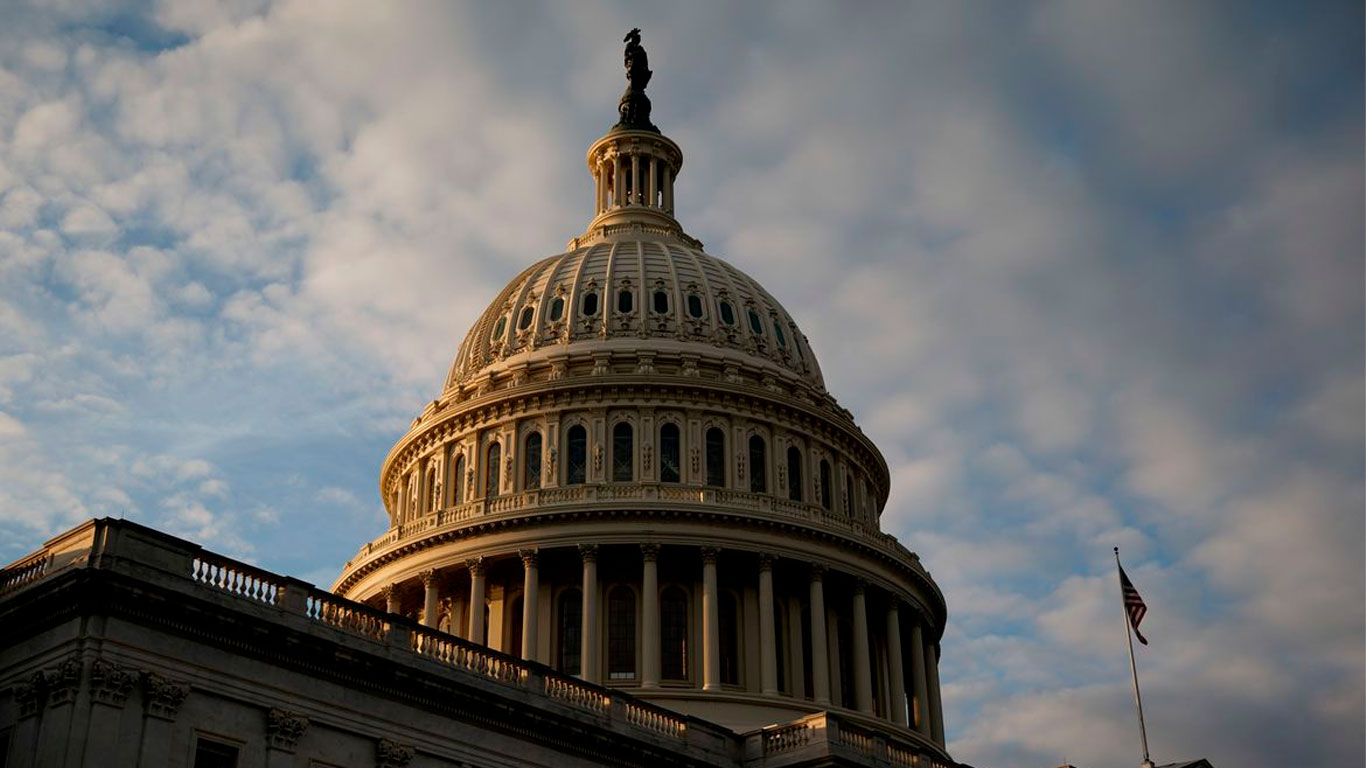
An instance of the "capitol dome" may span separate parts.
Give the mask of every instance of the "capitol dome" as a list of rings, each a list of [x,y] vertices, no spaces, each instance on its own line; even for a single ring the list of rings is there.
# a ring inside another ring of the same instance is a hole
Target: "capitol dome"
[[[380,488],[391,527],[346,563],[334,592],[544,666],[553,674],[624,690],[667,709],[748,732],[835,709],[872,732],[891,731],[931,762],[946,760],[937,668],[946,612],[944,598],[917,556],[878,526],[891,478],[880,451],[827,391],[815,355],[793,316],[752,277],[704,251],[675,218],[673,191],[683,152],[651,123],[642,73],[627,66],[632,85],[621,99],[621,121],[588,149],[594,217],[562,253],[539,260],[512,279],[468,330],[441,389],[390,451],[381,470]]]

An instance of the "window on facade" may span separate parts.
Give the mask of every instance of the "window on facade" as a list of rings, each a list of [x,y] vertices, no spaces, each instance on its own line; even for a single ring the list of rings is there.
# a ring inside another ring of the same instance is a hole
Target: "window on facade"
[[[756,434],[749,438],[750,492],[765,493],[767,489],[767,471],[766,444],[764,439]]]
[[[679,427],[671,423],[665,423],[660,430],[659,456],[660,462],[660,481],[667,483],[677,483],[681,481],[680,464],[680,456],[681,452]]]
[[[788,496],[790,500],[801,502],[803,499],[802,459],[800,450],[794,446],[789,446],[786,459],[787,467]]]
[[[504,644],[503,652],[521,659],[523,632],[523,616],[524,604],[522,595],[518,595],[509,604],[506,620],[510,623],[507,640]]]
[[[660,314],[667,314],[669,310],[669,298],[667,293],[663,291],[655,291],[653,295],[653,311]]]
[[[490,339],[495,342],[503,338],[506,327],[507,318],[505,317],[500,317],[496,322]]]
[[[598,295],[594,292],[590,292],[584,295],[582,302],[582,311],[583,315],[591,317],[596,315],[598,311]]]
[[[501,464],[501,445],[497,442],[491,442],[487,448],[485,474],[485,497],[496,497],[499,492],[499,468]]]
[[[687,302],[688,314],[695,319],[699,319],[703,317],[703,305],[701,297],[694,293],[687,296]]]
[[[763,335],[763,327],[762,320],[758,313],[751,308],[747,313],[751,332],[756,335]]]
[[[689,664],[688,654],[689,632],[688,600],[684,591],[676,586],[670,586],[660,594],[661,662],[661,678],[665,680],[687,680]]]
[[[633,293],[629,290],[622,290],[618,292],[617,301],[617,311],[622,314],[627,314],[633,312]]]
[[[580,674],[582,618],[582,592],[578,589],[573,588],[562,591],[557,602],[558,620],[556,638],[557,646],[556,667],[562,674],[573,675]]]
[[[618,585],[608,593],[608,677],[615,680],[630,679],[636,677],[636,602],[635,593],[626,586]]]
[[[832,498],[831,475],[830,465],[827,460],[822,459],[819,466],[819,472],[821,503],[824,508],[828,510],[832,510]]]
[[[728,326],[733,326],[737,323],[732,305],[725,301],[721,301],[719,304],[720,317],[723,323]]]
[[[736,685],[740,684],[739,631],[739,616],[738,603],[733,592],[722,590],[718,596],[718,625],[720,644],[720,664],[721,680],[723,684]]]
[[[633,428],[629,423],[620,422],[613,428],[612,455],[612,478],[614,482],[629,482],[634,479],[633,466]]]
[[[576,425],[568,430],[566,441],[566,485],[582,484],[586,482],[587,458],[587,436],[586,429],[580,425]]]
[[[532,432],[525,438],[524,447],[524,489],[538,489],[541,483],[542,463],[542,438],[540,432]]]
[[[465,459],[463,454],[457,454],[454,460],[454,467],[450,479],[452,504],[458,504],[463,503],[464,499],[465,473]]]
[[[534,310],[530,307],[525,307],[521,313],[518,324],[518,330],[526,330],[531,324],[534,317]]]
[[[714,427],[706,431],[705,441],[706,485],[724,488],[725,482],[725,439],[724,432],[719,428]]]
[[[235,768],[238,764],[239,748],[236,746],[200,737],[196,741],[195,755],[193,764],[194,768]]]
[[[549,308],[549,318],[552,322],[560,320],[563,316],[564,304],[564,298],[556,296],[552,301]]]

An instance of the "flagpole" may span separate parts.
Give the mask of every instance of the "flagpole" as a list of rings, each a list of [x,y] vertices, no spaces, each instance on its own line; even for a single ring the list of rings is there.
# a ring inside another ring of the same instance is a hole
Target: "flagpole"
[[[1128,607],[1124,604],[1123,583],[1121,578],[1121,606],[1123,610],[1126,629],[1126,639],[1131,665],[1132,682],[1139,723],[1143,754],[1142,768],[1154,768],[1154,764],[1150,760],[1140,692],[1138,681]],[[1117,568],[1117,577],[1122,568],[1119,562],[1118,549],[1116,545],[1114,552]]]

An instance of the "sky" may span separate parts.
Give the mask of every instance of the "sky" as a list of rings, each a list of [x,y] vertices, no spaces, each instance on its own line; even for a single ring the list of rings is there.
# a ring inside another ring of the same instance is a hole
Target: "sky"
[[[124,516],[321,586],[387,525],[376,487],[382,457],[435,395],[466,329],[508,279],[584,230],[593,200],[583,152],[616,120],[624,32],[641,26],[652,69],[653,120],[685,150],[675,203],[686,230],[769,289],[807,332],[832,392],[884,452],[894,478],[882,525],[923,558],[949,602],[941,672],[951,754],[980,768],[1120,768],[1140,761],[1112,546],[1149,606],[1137,659],[1155,762],[1204,757],[1219,766],[1362,766],[1366,724],[1366,258],[1363,243],[1363,6],[1348,2],[733,3],[411,3],[5,0],[0,35],[0,563],[39,548],[45,539],[91,516]]]

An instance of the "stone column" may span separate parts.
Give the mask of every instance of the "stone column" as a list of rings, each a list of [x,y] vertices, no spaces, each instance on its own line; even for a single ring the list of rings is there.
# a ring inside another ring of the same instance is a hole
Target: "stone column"
[[[385,611],[392,614],[397,614],[401,612],[401,608],[399,600],[399,591],[396,584],[389,584],[381,589],[381,594],[385,600]]]
[[[720,650],[718,590],[716,565],[719,549],[712,547],[702,547],[701,552],[703,567],[703,594],[702,599],[703,617],[703,658],[704,662],[703,691],[720,691]]]
[[[907,725],[905,702],[904,672],[901,645],[899,612],[896,596],[890,596],[888,604],[886,620],[887,626],[886,634],[890,703],[889,715],[892,722],[900,726]]]
[[[805,652],[803,640],[801,603],[799,597],[791,596],[788,600],[788,621],[786,631],[789,639],[787,665],[790,671],[791,691],[793,697],[799,699],[806,698],[807,692],[805,686]],[[783,670],[779,670],[780,676]]]
[[[927,670],[928,684],[930,725],[933,740],[942,745],[944,741],[942,706],[940,695],[940,687],[938,675],[938,649],[937,644],[930,643],[925,646],[925,662]]]
[[[643,561],[642,592],[642,688],[657,688],[659,684],[661,663],[660,655],[661,651],[658,574],[657,569],[658,545],[651,543],[640,544]]]
[[[595,186],[594,190],[595,196],[595,205],[594,216],[602,213],[603,205],[603,188],[604,186],[602,176],[603,172],[602,163],[599,161],[594,163],[594,176]]]
[[[468,611],[469,629],[466,639],[478,644],[486,644],[486,632],[484,612],[485,596],[485,577],[484,560],[481,556],[465,561],[471,576],[471,587]]]
[[[600,682],[599,667],[599,649],[598,630],[600,622],[598,615],[598,601],[597,566],[598,544],[580,544],[579,549],[583,565],[582,585],[581,676],[584,680],[594,683]]]
[[[657,199],[658,197],[658,174],[660,163],[659,158],[651,156],[648,160],[647,168],[648,184],[647,182],[648,204],[651,207],[658,207]]]
[[[925,647],[921,620],[916,616],[911,628],[910,650],[913,688],[912,699],[911,725],[919,732],[927,737],[931,736],[927,687]]]
[[[522,642],[521,655],[524,660],[541,661],[537,658],[538,640],[539,592],[538,551],[534,549],[523,549],[518,552],[524,565],[523,612],[522,623]]]
[[[663,202],[666,213],[673,214],[673,185],[669,166],[666,164],[663,168]]]
[[[623,157],[619,154],[613,156],[613,188],[612,193],[613,203],[613,207],[620,208],[625,204],[623,200],[624,174],[621,162]]]
[[[631,193],[629,203],[632,205],[637,205],[641,203],[643,198],[641,185],[640,162],[640,157],[639,153],[632,153],[631,158],[631,170],[632,176]]]
[[[424,599],[424,610],[421,625],[437,629],[439,622],[438,612],[439,608],[439,586],[438,573],[434,568],[420,572],[419,576],[425,588]]]
[[[762,693],[766,695],[774,695],[778,694],[776,639],[774,629],[773,565],[775,556],[762,552],[759,556],[759,618],[761,686]]]
[[[872,696],[871,667],[866,604],[866,582],[860,579],[855,582],[852,607],[853,619],[852,630],[853,681],[855,704],[858,711],[871,715],[874,711]]]
[[[812,672],[812,694],[816,704],[830,706],[829,660],[827,651],[826,612],[824,602],[823,574],[824,566],[812,565],[810,579],[810,612],[812,657],[810,661]]]

